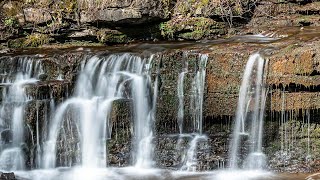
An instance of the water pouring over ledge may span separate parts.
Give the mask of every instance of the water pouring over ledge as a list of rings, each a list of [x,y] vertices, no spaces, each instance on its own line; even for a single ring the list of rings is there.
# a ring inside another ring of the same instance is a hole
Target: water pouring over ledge
[[[237,109],[236,114],[235,121],[230,148],[230,152],[229,156],[230,160],[229,165],[230,169],[235,170],[242,168],[250,170],[256,169],[260,170],[264,168],[266,164],[266,157],[262,151],[262,146],[263,124],[267,91],[265,86],[266,86],[266,71],[267,62],[259,53],[255,53],[250,56],[245,68],[242,83],[240,89]],[[249,150],[248,155],[245,160],[239,168],[240,151],[243,149],[241,148],[248,148]]]
[[[10,86],[8,87],[3,87],[2,97],[2,101],[0,115],[0,128],[1,136],[5,133],[7,134],[4,143],[2,137],[0,143],[0,150],[2,150],[0,157],[0,169],[9,170],[21,170],[25,169],[25,157],[22,146],[23,147],[25,143],[24,120],[24,113],[26,105],[32,98],[26,95],[25,88],[26,84],[33,84],[37,82],[38,75],[43,74],[43,68],[39,61],[36,61],[31,58],[26,57],[24,58],[18,58],[17,62],[17,66],[15,70],[11,69],[8,73],[10,78],[3,78],[1,81],[1,85]]]
[[[91,168],[102,168],[106,167],[107,152],[106,150],[107,140],[111,138],[112,130],[112,123],[110,119],[110,113],[113,101],[121,99],[128,99],[132,101],[134,114],[134,136],[136,148],[133,152],[134,161],[136,166],[146,168],[151,166],[152,136],[152,121],[154,108],[150,105],[153,100],[150,94],[151,80],[149,73],[153,56],[144,59],[134,55],[126,53],[122,54],[114,54],[103,57],[94,56],[82,65],[82,69],[76,85],[76,92],[74,96],[63,103],[58,107],[49,129],[49,135],[43,155],[42,167],[46,169],[57,167],[56,160],[57,145],[60,129],[64,121],[68,120],[68,113],[71,113],[71,120],[75,126],[73,134],[71,136],[79,139],[76,145],[66,144],[64,149],[75,149],[67,146],[77,146],[80,151],[73,160],[67,159],[61,159],[60,165],[74,164],[82,167]]]
[[[102,179],[109,179],[107,175],[115,174],[115,177],[112,179],[125,179],[130,176],[126,176],[127,172],[129,175],[128,171],[131,171],[131,175],[135,177],[137,177],[140,172],[139,173],[137,169],[134,169],[128,170],[128,168],[113,169],[110,167],[102,169],[96,168],[91,168],[92,165],[84,166],[80,163],[82,163],[82,160],[80,156],[80,161],[76,161],[77,164],[78,162],[82,167],[78,169],[77,167],[69,168],[69,172],[72,172],[71,171],[76,174],[70,174],[66,176],[63,176],[64,173],[68,171],[68,170],[63,169],[59,170],[60,168],[53,170],[58,172],[56,177],[66,177],[79,178],[90,177],[88,173],[88,171],[91,171],[93,175],[92,177],[99,177]],[[147,166],[143,165],[145,163],[141,163],[142,165],[140,169],[142,171],[147,171],[148,165],[150,161],[148,161],[149,158],[141,158],[144,159],[148,160],[146,161],[141,161],[143,162],[147,162]],[[189,172],[185,174],[186,179],[187,178],[193,176],[201,178],[202,175],[195,175],[196,173]],[[152,175],[157,176],[162,173],[166,172],[167,174],[166,170],[161,170],[158,172],[151,172],[154,173],[150,175],[150,180],[154,176]],[[125,83],[124,87],[130,87],[133,81],[129,80]],[[207,177],[211,176],[215,177],[214,172],[211,173],[213,174],[208,173]],[[125,72],[121,72],[119,73],[126,76],[130,76]],[[129,97],[130,98],[132,94],[130,93],[123,96],[125,97]],[[144,141],[149,143],[140,143],[143,144],[150,144],[152,147],[152,143],[151,143],[147,141]],[[149,153],[143,153],[146,151],[139,151],[142,152],[142,156]],[[137,161],[133,161],[133,165],[139,164],[137,162]],[[176,174],[176,172],[172,171],[168,173],[172,174]],[[85,63],[84,64],[83,69],[84,69],[88,62],[87,62]],[[195,156],[190,153],[190,157],[194,157]],[[78,97],[79,95],[76,93],[74,96]],[[110,101],[115,101],[118,99],[112,100],[114,99],[110,99]],[[195,138],[194,137],[195,141],[193,142],[199,141]],[[42,176],[44,177],[43,179],[47,178],[47,176]],[[221,177],[225,177],[227,176],[221,175]],[[177,176],[177,180],[181,177]],[[150,139],[150,136],[148,136],[147,139]],[[146,149],[144,148],[143,150],[148,150],[148,148]],[[98,57],[99,60],[102,57]],[[190,148],[190,150],[191,150],[195,148]],[[136,93],[131,92],[135,95]],[[104,163],[102,166],[105,167]],[[117,57],[121,57],[123,56],[119,56]],[[152,165],[152,161],[150,164]],[[161,179],[160,177],[157,179]],[[89,72],[90,74],[90,71],[86,71]],[[67,119],[64,120],[68,120],[68,117]],[[189,162],[192,162],[192,158],[191,161]],[[133,153],[136,154],[136,152]],[[135,156],[138,157],[138,155]],[[149,60],[148,58],[147,61]],[[138,159],[140,158],[135,158]],[[117,173],[120,172],[119,174]]]

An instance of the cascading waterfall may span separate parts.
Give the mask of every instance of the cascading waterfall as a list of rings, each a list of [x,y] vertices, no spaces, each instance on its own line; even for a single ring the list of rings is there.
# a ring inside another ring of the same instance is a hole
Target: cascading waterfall
[[[198,69],[192,81],[191,87],[190,110],[192,117],[193,123],[193,127],[194,135],[192,139],[189,144],[189,148],[187,151],[186,159],[184,164],[181,168],[181,170],[194,171],[196,171],[197,161],[197,146],[198,142],[202,140],[206,140],[207,138],[206,136],[202,134],[202,116],[203,100],[205,81],[206,67],[208,56],[207,54],[200,54],[199,56],[199,60]],[[181,98],[181,94],[179,94],[179,86],[180,84],[178,82],[178,95],[179,99]],[[179,110],[178,111],[180,112],[180,104],[179,106]],[[180,78],[181,73],[179,76],[179,81],[181,77]],[[182,128],[182,124],[178,126],[180,127],[181,126]],[[180,129],[180,134],[182,133]],[[178,118],[180,114],[180,113],[179,113]],[[182,96],[183,98],[183,93]],[[183,115],[182,118],[183,120]]]
[[[111,138],[112,128],[112,123],[110,116],[113,101],[124,99],[132,99],[134,114],[134,145],[137,146],[134,152],[135,163],[137,167],[148,167],[152,165],[151,157],[152,149],[152,123],[154,107],[150,106],[152,100],[150,95],[151,81],[149,70],[151,66],[153,55],[149,58],[143,58],[130,54],[127,53],[123,54],[115,54],[104,57],[100,57],[96,56],[92,57],[82,66],[82,70],[77,81],[75,95],[67,100],[58,107],[51,124],[42,162],[44,168],[53,168],[57,166],[56,162],[57,142],[59,134],[64,136],[65,131],[60,131],[62,125],[66,119],[71,118],[71,120],[76,127],[74,134],[79,137],[79,141],[77,145],[81,149],[76,158],[81,162],[72,162],[74,164],[90,168],[101,168],[106,166],[107,153],[106,148],[107,139]],[[69,118],[68,113],[72,114]],[[63,165],[68,163],[61,162]],[[60,161],[66,161],[65,158]]]
[[[24,121],[24,111],[26,103],[31,100],[31,97],[28,97],[25,92],[25,85],[30,84],[36,83],[38,81],[37,78],[43,71],[42,67],[39,61],[36,61],[27,57],[25,58],[19,58],[18,63],[17,70],[15,70],[19,72],[9,72],[10,76],[15,78],[14,80],[10,79],[6,79],[2,84],[9,86],[7,89],[3,89],[3,93],[2,100],[0,115],[1,128],[1,135],[3,135],[2,133],[7,133],[6,135],[8,139],[4,140],[7,142],[1,142],[0,169],[11,170],[19,170],[24,169],[25,160],[23,151],[22,146],[24,143],[24,130],[25,126]]]
[[[231,142],[230,151],[230,165],[229,165],[231,169],[238,169],[239,164],[238,160],[243,141],[245,138],[249,139],[249,153],[243,165],[244,168],[249,169],[262,169],[265,165],[266,158],[262,151],[262,142],[263,124],[265,107],[266,95],[267,91],[265,87],[266,82],[266,78],[265,74],[267,62],[262,58],[260,54],[256,53],[249,57],[249,59],[246,65],[240,90],[238,104],[236,114],[235,124],[233,132],[233,138]]]

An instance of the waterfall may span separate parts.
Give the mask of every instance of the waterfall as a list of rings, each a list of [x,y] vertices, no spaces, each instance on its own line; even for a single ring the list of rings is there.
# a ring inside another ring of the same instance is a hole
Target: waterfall
[[[183,54],[183,62],[182,72],[179,73],[177,85],[177,92],[179,104],[178,108],[178,112],[177,121],[179,129],[180,134],[184,133],[183,132],[184,113],[184,83],[185,75],[188,71],[188,64],[186,60],[185,61],[187,54]]]
[[[265,165],[266,158],[262,151],[262,140],[264,113],[265,109],[266,93],[266,78],[265,74],[267,62],[262,58],[260,54],[257,53],[250,56],[245,68],[242,83],[240,89],[237,109],[236,114],[235,124],[230,149],[230,169],[238,169],[238,161],[240,154],[241,149],[247,144],[243,141],[247,138],[249,141],[249,153],[244,163],[243,162],[243,167],[247,169],[262,169]]]
[[[199,68],[192,82],[191,104],[191,110],[193,118],[194,125],[194,131],[202,135],[203,127],[203,100],[205,83],[206,67],[208,56],[207,54],[200,54],[199,57]]]
[[[22,147],[25,141],[24,140],[25,133],[24,130],[25,126],[24,119],[24,111],[26,103],[31,100],[31,97],[28,97],[25,92],[25,85],[37,83],[37,78],[39,74],[44,73],[40,62],[27,57],[17,59],[17,69],[10,72],[8,77],[15,78],[13,79],[8,78],[2,81],[2,84],[5,85],[3,91],[1,108],[0,115],[1,119],[0,119],[2,127],[1,128],[1,136],[6,132],[6,137],[5,142],[2,141],[0,146],[2,151],[0,157],[0,169],[9,170],[20,170],[24,169],[25,164],[25,160],[24,153]]]
[[[145,65],[145,69],[144,76],[136,77],[134,84],[135,84],[133,92],[134,92],[134,97],[133,99],[135,103],[135,132],[136,140],[135,144],[138,144],[138,147],[135,153],[137,154],[135,163],[135,167],[144,168],[149,168],[153,166],[152,155],[153,149],[153,145],[152,141],[153,137],[153,133],[152,129],[155,116],[156,103],[157,95],[157,79],[154,85],[154,90],[153,95],[148,93],[148,88],[151,84],[151,79],[150,75],[151,71],[153,55],[152,54],[148,61]],[[152,101],[152,104],[149,102]]]
[[[202,134],[203,129],[202,125],[203,121],[203,99],[205,84],[206,67],[208,56],[207,54],[199,54],[198,61],[198,68],[192,80],[191,86],[190,103],[190,112],[193,123],[193,132],[191,141],[189,143],[189,147],[186,155],[186,159],[181,169],[182,170],[192,171],[196,171],[197,161],[197,146],[200,141],[207,140],[206,136]],[[183,72],[179,74],[178,87],[179,108],[178,113],[178,122],[180,129],[180,137],[182,134],[183,120],[180,120],[184,118],[183,113],[184,111],[180,109],[183,108],[184,104],[181,105],[180,102],[184,102],[182,98],[184,97],[183,90],[183,80],[184,74],[188,71],[184,70]]]
[[[128,99],[132,101],[134,118],[134,131],[133,136],[134,140],[133,144],[135,148],[134,152],[135,164],[139,167],[148,167],[152,165],[151,157],[152,151],[152,141],[153,133],[152,129],[153,109],[151,95],[150,96],[151,80],[149,70],[151,66],[153,55],[149,58],[143,58],[131,54],[126,53],[122,54],[114,54],[100,57],[96,56],[92,57],[82,65],[82,70],[77,81],[74,95],[58,106],[53,119],[50,125],[48,139],[44,148],[43,163],[43,168],[53,168],[57,166],[56,161],[58,138],[60,136],[68,136],[71,132],[61,129],[66,120],[71,121],[75,128],[72,137],[79,139],[77,145],[80,149],[80,153],[77,153],[75,159],[80,159],[80,162],[71,162],[74,164],[89,168],[101,168],[106,166],[107,154],[107,140],[111,138],[112,132],[112,123],[111,119],[112,103],[117,100]],[[75,146],[66,142],[61,149],[75,149],[67,146]],[[71,164],[66,162],[68,158],[62,157],[59,164]]]

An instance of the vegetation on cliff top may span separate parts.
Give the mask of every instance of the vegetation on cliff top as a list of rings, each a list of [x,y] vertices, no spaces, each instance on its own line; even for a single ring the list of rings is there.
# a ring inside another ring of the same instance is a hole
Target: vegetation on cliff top
[[[32,43],[28,40],[26,44],[20,45],[20,47],[30,46],[32,47],[47,43],[56,42],[63,43],[71,41],[78,41],[82,40],[87,42],[108,44],[123,43],[127,43],[133,40],[158,39],[174,39],[197,40],[205,38],[212,39],[231,32],[235,33],[238,31],[231,31],[231,29],[247,26],[257,27],[250,30],[251,33],[257,31],[262,28],[267,28],[272,25],[313,26],[319,25],[319,16],[317,13],[320,11],[319,2],[310,1],[303,3],[290,1],[269,1],[265,2],[260,0],[163,0],[156,1],[150,0],[63,0],[59,1],[49,0],[19,0],[11,1],[7,0],[0,3],[0,41],[4,44],[9,41],[20,38],[29,39],[31,34],[39,34],[36,39],[42,37],[47,37],[51,41],[43,41]],[[110,20],[114,14],[124,17],[114,20]],[[102,19],[106,15],[105,11],[109,11],[108,20]],[[158,27],[157,32],[153,31],[153,27]],[[94,33],[82,33],[85,31],[91,31]],[[144,28],[135,28],[131,26],[138,26]],[[133,17],[129,13],[136,13]],[[78,33],[76,37],[71,34]],[[111,13],[116,10],[118,13]],[[105,32],[104,29],[110,29]],[[82,20],[87,17],[86,21]]]

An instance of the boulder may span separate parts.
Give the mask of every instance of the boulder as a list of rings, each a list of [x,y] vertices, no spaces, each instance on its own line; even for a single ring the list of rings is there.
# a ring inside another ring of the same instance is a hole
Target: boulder
[[[15,180],[16,179],[14,173],[12,172],[8,173],[4,173],[0,172],[1,176],[0,174],[0,180]]]

